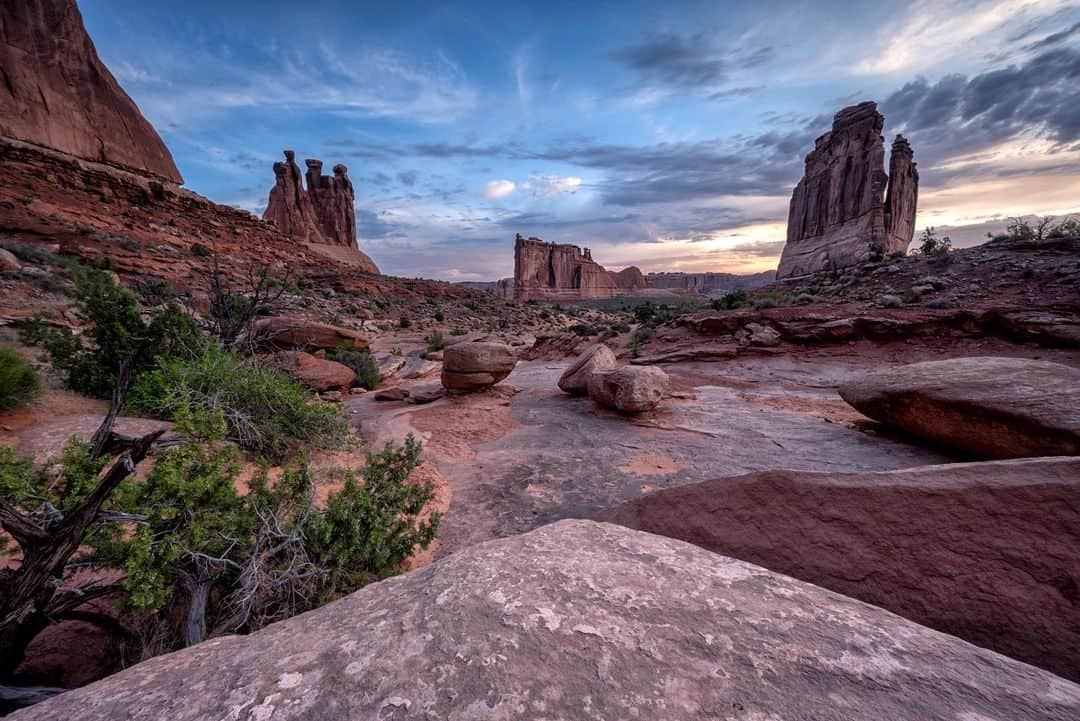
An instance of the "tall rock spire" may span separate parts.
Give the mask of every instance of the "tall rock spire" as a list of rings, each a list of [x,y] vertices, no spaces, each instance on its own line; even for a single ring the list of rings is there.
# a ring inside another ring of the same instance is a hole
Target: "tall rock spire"
[[[831,131],[819,137],[805,161],[805,173],[793,191],[789,212],[787,239],[777,272],[777,278],[805,275],[819,270],[851,266],[863,261],[877,248],[886,253],[906,250],[913,234],[918,177],[908,142],[898,137],[890,167],[898,178],[891,183],[884,171],[884,141],[881,135],[884,119],[872,101],[843,109],[835,115]],[[886,185],[890,202],[886,202]]]

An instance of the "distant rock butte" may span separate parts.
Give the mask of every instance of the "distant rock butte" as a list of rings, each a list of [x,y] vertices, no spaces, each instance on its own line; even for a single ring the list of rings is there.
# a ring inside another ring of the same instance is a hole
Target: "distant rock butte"
[[[590,249],[570,244],[559,244],[547,242],[535,237],[525,238],[519,234],[515,240],[515,274],[513,278],[499,281],[497,293],[501,297],[522,300],[542,300],[559,301],[606,298],[642,290],[647,286],[640,269],[632,266],[618,272],[609,271],[592,259]]]
[[[800,276],[826,269],[848,267],[864,261],[875,248],[886,254],[906,251],[914,232],[918,185],[918,174],[909,142],[898,134],[893,144],[889,176],[884,171],[884,141],[881,135],[884,119],[873,102],[865,102],[844,109],[835,115],[831,131],[817,138],[814,150],[805,157],[805,174],[793,191],[789,211],[787,238],[777,272],[777,278]]]
[[[786,470],[766,471],[658,491],[600,514],[598,519],[690,542],[720,554],[738,558],[881,607],[914,621],[1075,680],[1080,680],[1080,608],[1076,597],[1080,576],[1080,458],[1042,459],[940,465],[886,472],[817,472]]]
[[[264,219],[272,220],[282,232],[304,242],[357,249],[354,187],[349,178],[346,166],[339,164],[334,166],[332,176],[322,175],[322,160],[306,159],[306,190],[293,150],[284,150],[285,161],[274,163],[275,185],[270,191]]]
[[[713,292],[728,292],[740,289],[751,290],[766,286],[775,280],[775,272],[771,270],[752,274],[738,274],[719,272],[702,272],[698,273],[678,272],[651,272],[646,275],[645,279],[649,288],[686,292],[708,293]]]
[[[179,185],[183,180],[166,145],[99,58],[74,0],[3,0],[0,7],[0,134]]]
[[[13,714],[20,721],[52,719],[174,721],[215,718],[340,721],[365,718],[514,719],[740,718],[803,721],[807,719],[890,720],[1066,721],[1080,716],[1080,686],[1049,673],[918,625],[883,610],[797,580],[675,540],[607,524],[567,520],[521,535],[470,547],[416,571],[368,586],[341,600],[246,636],[224,637],[140,663],[113,676]]]

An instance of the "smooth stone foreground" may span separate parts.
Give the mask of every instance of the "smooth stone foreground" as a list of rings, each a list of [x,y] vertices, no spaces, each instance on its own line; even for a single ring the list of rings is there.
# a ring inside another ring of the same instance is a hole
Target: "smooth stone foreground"
[[[1005,458],[1059,455],[1080,455],[1080,369],[1053,362],[1001,357],[970,357],[917,363],[884,369],[841,384],[839,391],[842,398],[865,415],[936,443],[989,458]]]
[[[420,718],[445,719],[769,719],[773,721],[947,719],[978,721],[1071,720],[1080,717],[1080,686],[1049,673],[917,625],[885,611],[796,580],[671,539],[590,521],[562,521],[526,534],[474,546],[417,571],[367,587],[338,602],[248,636],[223,638],[145,662],[114,676],[16,713],[14,719],[117,721],[246,720]]]
[[[777,470],[721,479],[660,491],[600,514],[599,519],[679,539],[810,582],[887,609],[926,625],[1080,682],[1080,458],[1035,459],[940,465],[898,471],[842,473]]]

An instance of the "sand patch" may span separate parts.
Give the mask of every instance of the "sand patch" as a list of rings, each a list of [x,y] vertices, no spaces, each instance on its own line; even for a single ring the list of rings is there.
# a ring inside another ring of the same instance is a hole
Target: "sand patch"
[[[468,396],[453,397],[447,402],[410,414],[411,426],[429,435],[424,449],[442,459],[452,461],[472,460],[476,455],[472,445],[497,440],[520,425],[510,417],[510,399],[494,394],[476,394]]]
[[[678,462],[665,455],[654,453],[644,453],[631,456],[625,465],[618,467],[621,472],[640,476],[669,475],[689,467]]]

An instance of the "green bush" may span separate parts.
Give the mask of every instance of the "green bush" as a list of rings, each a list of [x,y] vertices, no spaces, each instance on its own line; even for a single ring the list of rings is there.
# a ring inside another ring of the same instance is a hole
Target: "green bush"
[[[399,328],[404,329],[410,328],[412,324],[410,318],[406,316],[402,316],[399,321]]]
[[[951,239],[947,236],[938,239],[934,227],[927,227],[922,234],[920,241],[920,253],[925,256],[930,256],[940,260],[946,258],[952,249],[951,246]]]
[[[355,385],[370,390],[375,389],[381,380],[381,375],[378,363],[369,351],[359,351],[350,346],[342,346],[326,354],[328,358],[349,367],[356,373]]]
[[[435,329],[432,333],[425,337],[425,342],[429,351],[435,351],[443,349],[445,345],[445,341],[441,331]]]
[[[717,311],[738,309],[747,306],[751,304],[748,296],[745,290],[741,289],[737,289],[726,294],[721,298],[713,300],[711,304],[712,309]]]
[[[27,401],[40,389],[40,380],[33,366],[12,349],[0,347],[0,409],[6,409]]]
[[[76,277],[76,301],[81,314],[90,321],[89,344],[66,328],[51,330],[43,327],[40,322],[27,324],[21,336],[25,341],[43,345],[55,368],[66,374],[68,387],[92,397],[108,398],[115,387],[121,365],[140,347],[142,351],[132,372],[133,379],[154,367],[159,361],[177,357],[186,358],[198,353],[204,342],[194,321],[173,302],[156,314],[148,323],[143,320],[135,296],[115,282],[111,275],[95,270],[86,270]]]
[[[169,419],[180,413],[206,415],[221,412],[227,427],[226,437],[244,449],[276,462],[288,457],[302,445],[314,448],[341,448],[347,437],[347,425],[341,406],[313,400],[310,393],[284,372],[253,359],[244,358],[210,343],[191,359],[170,358],[159,361],[159,367],[134,379],[129,397],[131,405]]]

